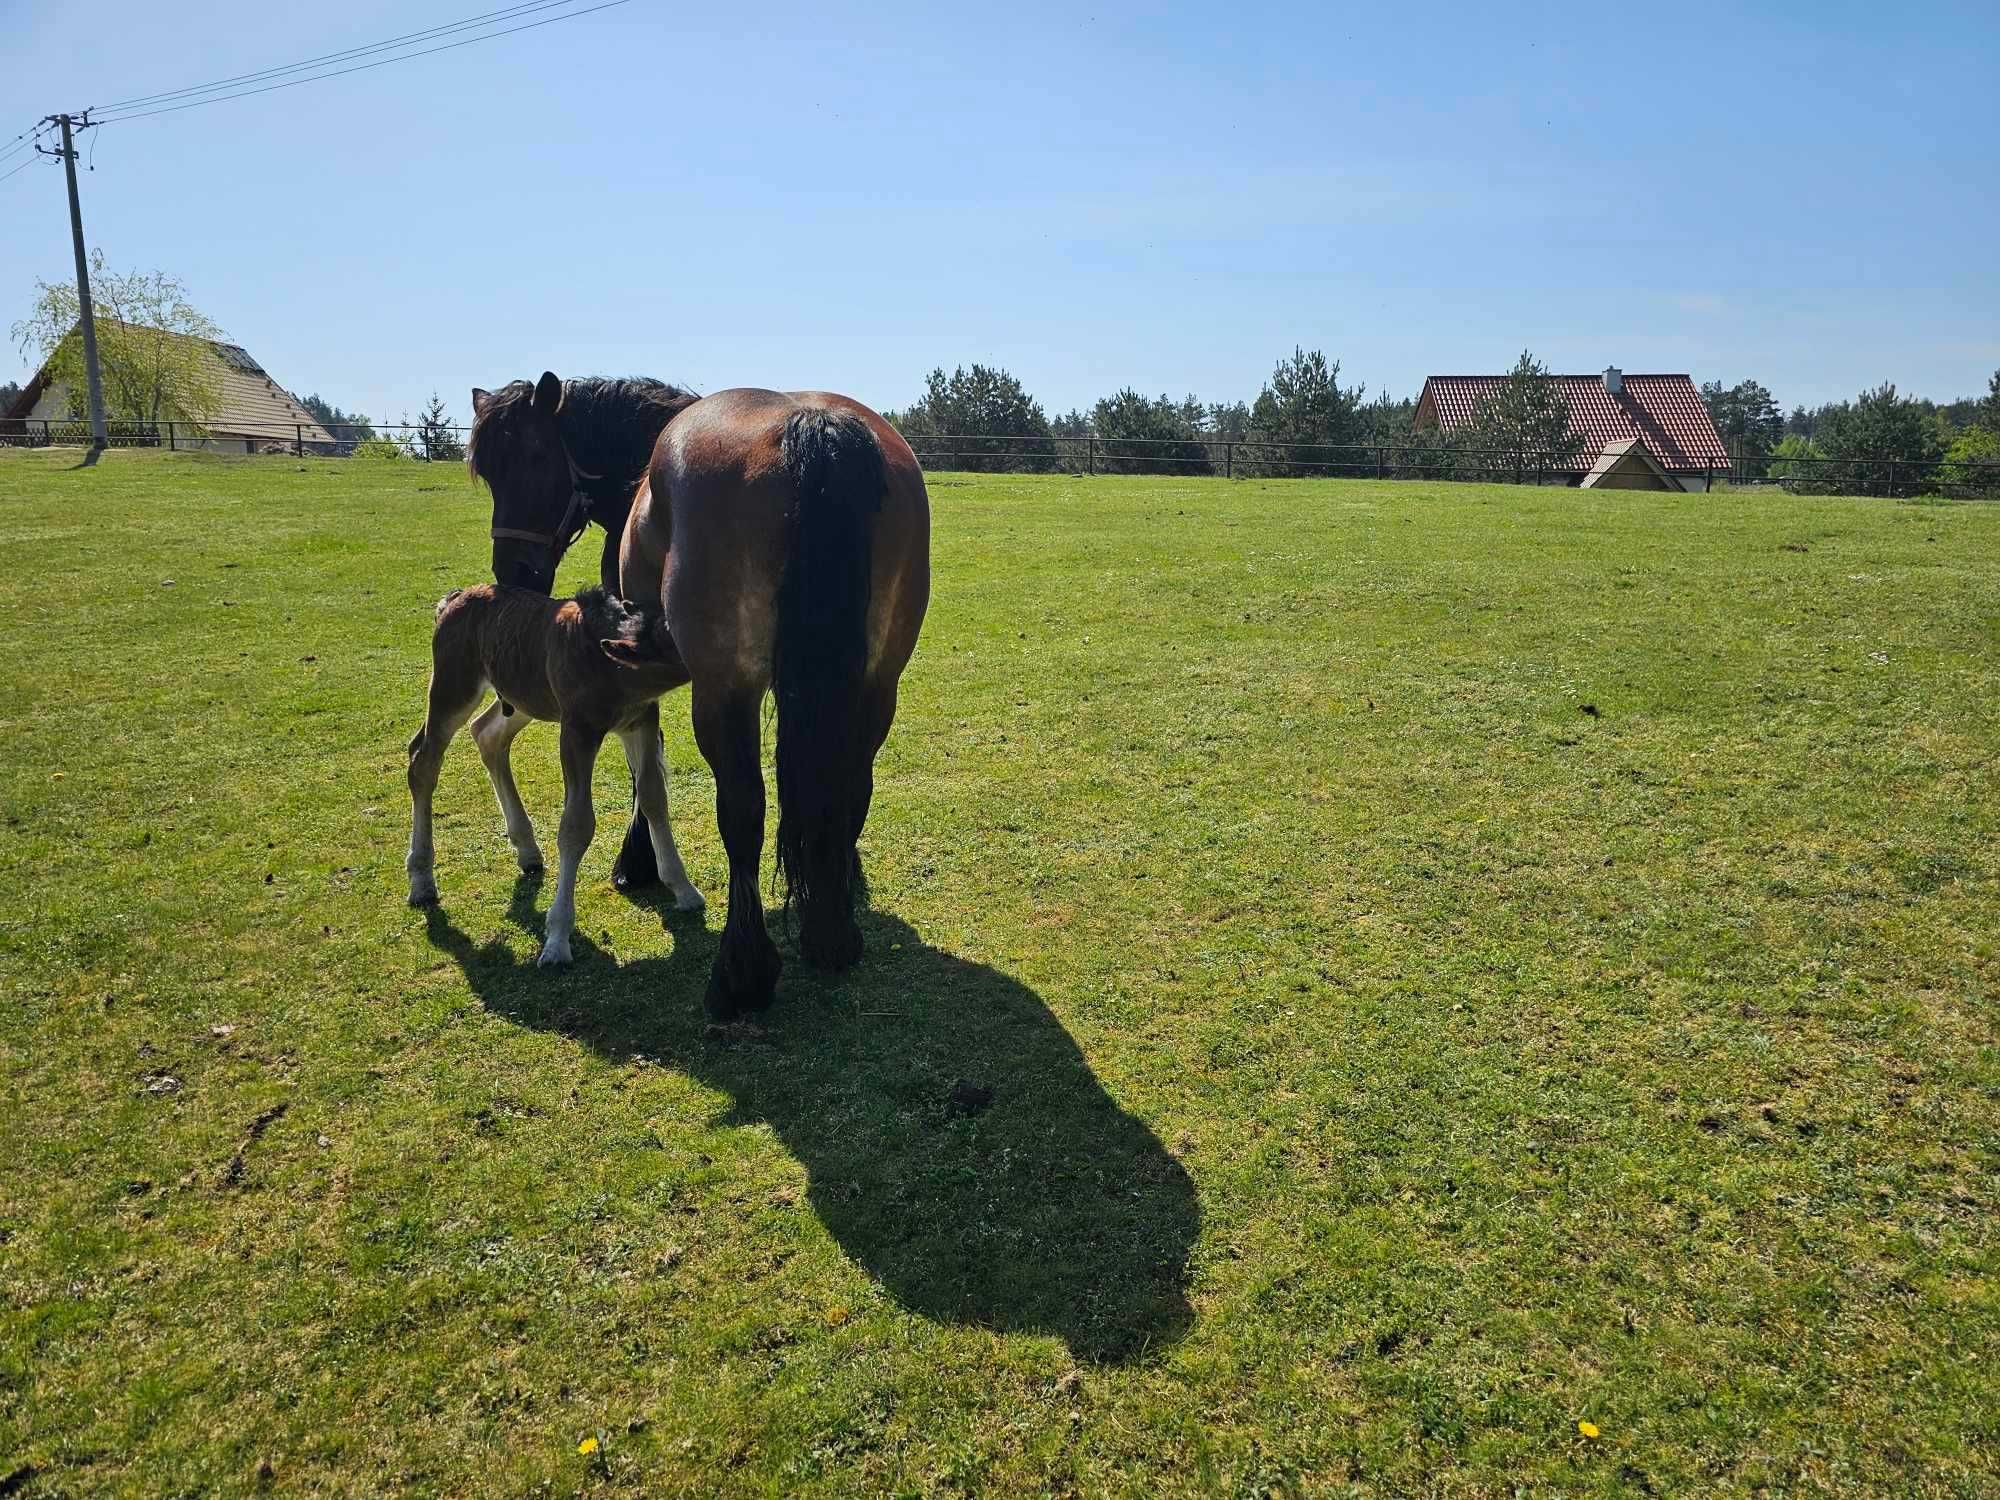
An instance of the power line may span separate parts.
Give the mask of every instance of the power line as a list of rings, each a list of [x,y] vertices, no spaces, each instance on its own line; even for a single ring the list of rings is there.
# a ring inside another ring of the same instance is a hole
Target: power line
[[[120,123],[290,88],[456,49],[623,5],[631,0],[603,0],[599,4],[444,44],[352,66],[315,73],[309,76],[143,110],[132,111],[92,123],[97,124]]]
[[[17,153],[30,150],[39,143],[39,137],[46,122],[38,122],[18,135],[5,145],[0,147],[0,162]]]
[[[516,15],[575,3],[575,0],[530,0],[524,3],[367,45],[345,49],[287,65],[262,69],[201,85],[125,99],[103,106],[93,106],[93,112],[105,113],[130,110],[191,95],[218,91],[235,85],[255,82],[331,63],[348,60],[477,26],[508,19]]]
[[[0,166],[4,166],[10,157],[18,153],[25,153],[24,158],[0,173],[0,182],[4,182],[49,154],[42,147],[42,137],[48,123],[44,120],[17,138],[14,144],[0,150]]]
[[[0,182],[3,182],[20,172],[34,165],[40,158],[36,155],[32,155],[5,173],[0,173]]]

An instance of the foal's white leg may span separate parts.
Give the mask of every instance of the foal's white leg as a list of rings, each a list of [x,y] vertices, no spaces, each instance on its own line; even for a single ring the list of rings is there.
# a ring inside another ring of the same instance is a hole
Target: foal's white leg
[[[664,751],[655,717],[619,732],[642,813],[645,816],[659,874],[674,895],[677,910],[698,911],[705,909],[705,898],[689,879],[671,831]]]
[[[505,714],[498,699],[472,722],[472,735],[488,773],[505,823],[507,836],[517,856],[520,868],[527,873],[537,873],[545,867],[531,820],[524,807],[511,771],[511,744],[530,721],[518,709],[511,715]]]
[[[560,754],[566,796],[558,833],[558,884],[546,918],[545,943],[538,961],[543,965],[568,964],[571,960],[570,938],[574,923],[574,892],[578,867],[595,834],[595,819],[592,792],[592,772],[603,734],[563,723],[560,735]]]

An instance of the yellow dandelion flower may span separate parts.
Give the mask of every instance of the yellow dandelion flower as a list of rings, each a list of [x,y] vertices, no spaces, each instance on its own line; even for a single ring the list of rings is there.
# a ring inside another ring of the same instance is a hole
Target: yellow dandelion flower
[[[599,1448],[599,1443],[597,1438],[593,1436],[584,1438],[577,1446],[577,1453],[587,1456],[596,1453]]]
[[[1594,1424],[1586,1420],[1579,1420],[1577,1427],[1581,1435],[1588,1439],[1597,1439],[1600,1435],[1600,1429]]]

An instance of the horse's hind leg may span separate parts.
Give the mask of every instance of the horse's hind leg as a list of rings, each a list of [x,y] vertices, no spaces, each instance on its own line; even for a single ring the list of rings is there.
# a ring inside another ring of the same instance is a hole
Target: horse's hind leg
[[[760,689],[704,690],[698,681],[693,694],[693,722],[698,743],[715,776],[718,826],[729,860],[729,890],[727,919],[705,999],[708,1015],[724,1021],[745,1010],[762,1009],[773,1000],[782,961],[767,929],[758,881],[764,838],[765,794],[760,751]]]
[[[656,704],[639,722],[620,731],[620,737],[650,840],[652,857],[658,872],[673,893],[677,909],[688,912],[705,909],[705,899],[689,879],[671,832],[665,764]]]
[[[572,958],[570,940],[574,922],[574,892],[578,867],[595,834],[592,776],[595,760],[603,738],[603,731],[565,722],[560,729],[560,754],[566,798],[558,831],[558,884],[546,918],[545,943],[538,960],[541,965],[568,964]]]
[[[498,699],[472,722],[472,735],[488,773],[504,819],[507,835],[522,870],[532,875],[545,867],[532,823],[522,803],[511,769],[511,744],[530,720],[517,710],[507,714]]]
[[[411,906],[432,905],[438,898],[434,872],[432,800],[444,751],[475,708],[484,685],[476,676],[469,680],[442,663],[435,665],[429,685],[426,721],[409,743],[408,780],[413,806],[412,833],[406,861]]]

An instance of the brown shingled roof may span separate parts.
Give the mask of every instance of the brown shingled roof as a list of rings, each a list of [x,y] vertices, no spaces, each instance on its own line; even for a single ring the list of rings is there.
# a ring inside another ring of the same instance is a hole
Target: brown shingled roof
[[[171,334],[167,336],[205,344],[218,363],[219,409],[206,428],[211,435],[229,437],[267,437],[274,440],[302,438],[307,443],[331,444],[337,441],[291,393],[278,386],[261,365],[237,344],[194,339],[188,335]],[[4,416],[24,416],[40,398],[48,383],[45,369],[36,374]],[[99,319],[99,325],[113,320]]]
[[[1572,430],[1585,438],[1583,454],[1564,467],[1587,472],[1608,443],[1640,438],[1649,456],[1670,473],[1728,466],[1730,457],[1691,379],[1687,374],[1624,374],[1621,395],[1611,396],[1599,375],[1548,375],[1569,407]],[[1434,376],[1427,378],[1416,409],[1420,421],[1428,414],[1447,433],[1469,426],[1478,407],[1509,377],[1501,376]]]

